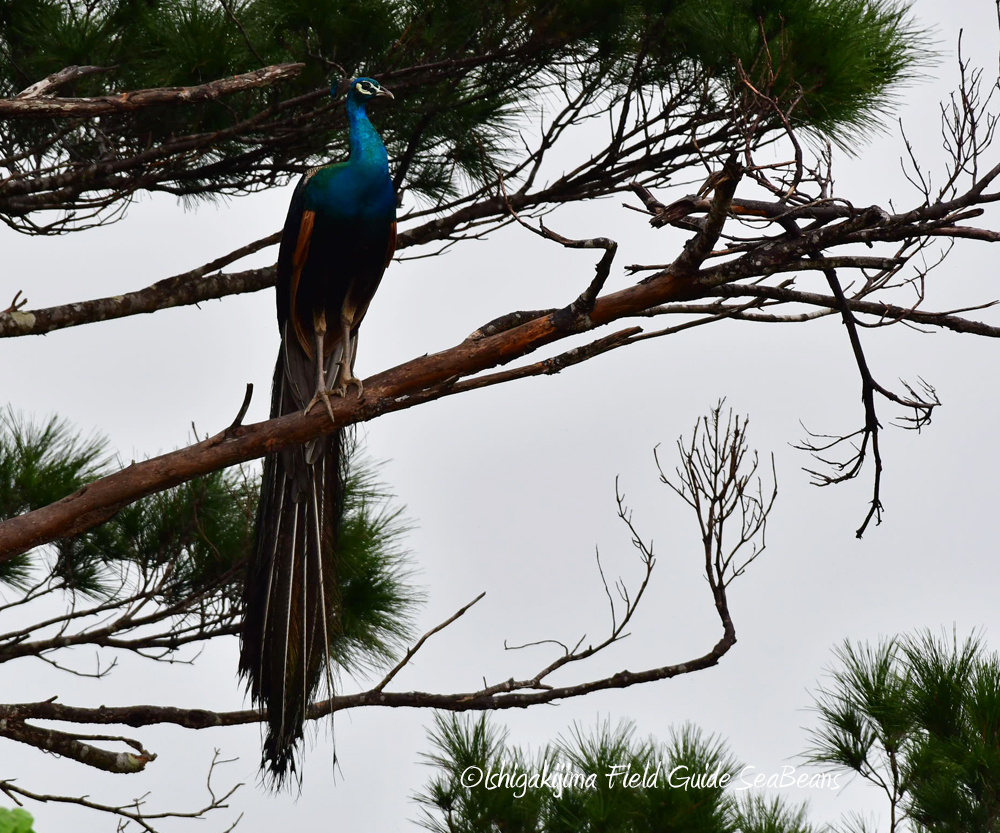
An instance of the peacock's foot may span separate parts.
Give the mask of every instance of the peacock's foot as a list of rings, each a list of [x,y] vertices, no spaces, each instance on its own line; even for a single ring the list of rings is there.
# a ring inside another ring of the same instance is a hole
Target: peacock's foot
[[[312,409],[318,402],[322,401],[331,420],[335,425],[336,422],[329,396],[329,392],[320,388],[313,397],[305,408],[303,414],[308,415]]]
[[[351,387],[357,388],[358,400],[363,399],[364,387],[362,381],[356,377],[352,377],[337,387],[330,390],[329,394],[342,398],[346,398],[348,392]]]
[[[356,387],[359,400],[363,398],[364,387],[361,380],[348,371],[346,374],[342,372],[339,379],[340,383],[338,386],[330,390],[329,393],[345,399],[351,386]]]

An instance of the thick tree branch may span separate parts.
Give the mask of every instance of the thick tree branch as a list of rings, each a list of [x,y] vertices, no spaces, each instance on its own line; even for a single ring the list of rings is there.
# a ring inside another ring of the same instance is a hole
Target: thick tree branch
[[[703,225],[700,231],[687,241],[682,252],[674,262],[673,269],[682,274],[695,274],[717,243],[727,218],[736,189],[743,174],[743,169],[732,155],[726,162],[722,170],[712,177],[715,190]]]
[[[194,304],[231,295],[256,291],[275,285],[275,266],[229,273],[208,274],[265,247],[277,244],[281,238],[279,232],[252,243],[194,270],[159,281],[143,289],[125,294],[35,310],[12,309],[0,313],[0,338],[44,334],[58,329],[141,314],[153,313],[161,309]]]
[[[304,63],[289,63],[270,66],[250,72],[196,86],[146,89],[90,98],[65,98],[43,97],[39,92],[29,96],[30,88],[12,99],[0,99],[0,118],[72,118],[100,116],[115,113],[130,112],[147,107],[180,104],[191,102],[212,100],[246,90],[269,86],[297,75],[306,67]],[[45,84],[53,77],[38,83]],[[96,71],[102,68],[91,68],[84,68]]]
[[[452,394],[458,379],[512,361],[550,343],[668,302],[699,298],[710,289],[742,279],[765,275],[787,261],[807,257],[810,253],[854,239],[866,231],[873,237],[894,235],[897,227],[896,219],[874,206],[839,222],[803,230],[799,234],[779,237],[741,256],[682,276],[670,268],[651,275],[638,285],[598,298],[589,317],[572,316],[570,308],[556,311],[491,336],[469,339],[447,350],[416,359],[366,380],[367,399],[360,403],[354,398],[336,401],[332,407],[338,425],[351,424]],[[238,429],[184,449],[133,466],[101,480],[52,505],[0,523],[0,560],[60,537],[77,534],[111,517],[119,508],[146,495],[186,481],[205,473],[273,452],[333,430],[327,415],[316,413],[309,416],[294,415]],[[715,195],[725,205],[724,185]],[[495,383],[506,380],[499,373]]]
[[[327,414],[315,412],[307,416],[297,414],[239,428],[169,454],[132,465],[122,471],[99,480],[56,503],[0,523],[0,561],[57,538],[77,534],[110,518],[118,509],[146,495],[183,483],[197,476],[271,453],[335,430]],[[667,273],[651,281],[598,299],[589,317],[582,321],[562,310],[492,336],[475,340],[469,339],[445,351],[418,358],[365,380],[365,399],[360,402],[354,397],[334,401],[332,406],[337,427],[367,420],[450,394],[454,380],[508,362],[569,335],[599,326],[653,305],[691,296],[690,281]]]
[[[17,719],[7,718],[0,722],[0,736],[8,738],[88,765],[108,772],[119,773],[133,773],[142,771],[147,763],[155,759],[156,755],[148,752],[136,741],[120,737],[75,735],[55,730],[34,726]],[[86,742],[86,740],[125,742],[134,748],[136,752],[113,752]]]

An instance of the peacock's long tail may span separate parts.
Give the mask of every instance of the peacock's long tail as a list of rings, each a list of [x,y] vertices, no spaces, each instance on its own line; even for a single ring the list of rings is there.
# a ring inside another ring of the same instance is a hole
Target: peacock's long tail
[[[338,628],[339,598],[337,568],[337,534],[342,513],[345,466],[344,430],[266,457],[256,521],[255,541],[247,563],[239,672],[246,682],[253,701],[265,709],[267,726],[261,765],[279,789],[288,775],[297,772],[295,756],[298,742],[302,739],[306,712],[325,673],[331,679],[329,647],[334,630]],[[301,352],[294,339],[283,339],[274,374],[271,418],[301,410],[311,393],[306,385],[313,362]]]

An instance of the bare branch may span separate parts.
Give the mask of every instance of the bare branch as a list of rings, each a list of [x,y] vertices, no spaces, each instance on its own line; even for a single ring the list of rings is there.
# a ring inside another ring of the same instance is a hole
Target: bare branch
[[[140,314],[152,313],[167,308],[198,303],[235,294],[255,291],[275,285],[275,266],[232,273],[208,274],[266,247],[277,244],[280,240],[280,232],[253,242],[196,269],[157,282],[141,290],[109,297],[31,311],[22,310],[25,301],[15,308],[16,302],[10,309],[0,312],[0,338],[41,334],[68,327]]]
[[[211,100],[246,90],[269,86],[297,75],[306,67],[301,62],[269,66],[250,72],[196,86],[146,89],[92,98],[64,98],[42,97],[42,93],[29,94],[30,88],[12,99],[0,99],[0,118],[44,118],[91,117],[133,111],[151,106],[175,105],[190,102]],[[56,76],[51,76],[38,84],[43,86]],[[87,67],[92,71],[100,71],[105,68]]]
[[[425,634],[372,690],[334,697],[311,706],[309,716],[312,720],[342,710],[369,706],[394,707],[435,707],[454,711],[515,708],[581,696],[593,691],[619,688],[682,675],[715,665],[735,643],[735,628],[728,612],[727,587],[763,549],[763,531],[777,488],[766,502],[758,482],[757,493],[748,488],[756,472],[756,457],[747,470],[742,463],[745,455],[745,421],[738,420],[720,433],[719,404],[711,418],[700,421],[689,451],[681,444],[684,487],[670,486],[697,510],[709,543],[706,572],[724,633],[708,653],[684,662],[659,666],[636,672],[623,671],[601,679],[557,687],[544,682],[557,669],[588,659],[624,637],[626,628],[646,593],[656,561],[651,543],[647,544],[636,528],[621,492],[616,490],[619,518],[625,523],[643,566],[643,579],[633,595],[620,580],[615,584],[625,608],[619,619],[603,570],[599,567],[612,609],[612,628],[602,641],[582,648],[583,638],[571,649],[558,640],[542,640],[528,644],[553,643],[563,648],[561,655],[529,678],[508,680],[473,691],[453,693],[411,692],[386,692],[385,687],[412,658],[428,638],[461,617],[482,595]],[[126,724],[134,727],[166,723],[194,729],[259,722],[264,717],[259,710],[224,712],[141,705],[94,709],[61,705],[51,700],[39,703],[0,705],[0,721],[43,720],[101,724]],[[726,550],[722,524],[734,514],[742,519],[737,544]],[[738,564],[734,559],[736,551],[748,544],[754,548],[750,556]]]
[[[75,735],[55,730],[38,727],[18,720],[7,719],[0,723],[0,736],[69,758],[104,771],[116,773],[132,773],[142,771],[149,762],[155,760],[156,755],[146,751],[139,742],[131,739],[107,736],[91,736]],[[121,741],[133,747],[137,752],[114,752],[83,742],[85,740]]]
[[[125,805],[108,805],[91,801],[88,796],[72,796],[38,793],[19,786],[14,780],[0,780],[0,791],[19,806],[23,806],[23,799],[43,803],[71,804],[120,818],[119,829],[123,829],[121,825],[132,822],[148,833],[158,833],[152,824],[161,820],[180,819],[203,819],[208,813],[229,807],[227,802],[243,784],[237,783],[221,795],[216,795],[211,781],[218,765],[233,762],[221,759],[217,749],[210,765],[206,781],[210,799],[208,804],[195,811],[171,811],[145,812],[146,797],[142,796]],[[241,818],[241,813],[234,823],[228,827],[226,833],[232,831]]]
[[[93,74],[111,71],[118,67],[83,66],[71,65],[30,86],[14,96],[14,100],[22,100],[33,99],[50,95],[55,89],[81,77]]]
[[[422,635],[418,641],[408,650],[404,656],[386,675],[373,690],[381,691],[412,658],[430,637],[447,627],[463,615],[486,595],[484,591],[446,620]]]

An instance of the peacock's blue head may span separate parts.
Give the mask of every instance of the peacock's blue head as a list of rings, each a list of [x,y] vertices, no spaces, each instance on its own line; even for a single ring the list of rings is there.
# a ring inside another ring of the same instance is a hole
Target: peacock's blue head
[[[374,79],[366,77],[358,77],[350,82],[347,97],[348,102],[357,105],[362,105],[378,97],[394,98],[393,94],[387,89],[383,87]],[[332,94],[336,91],[331,89]]]

